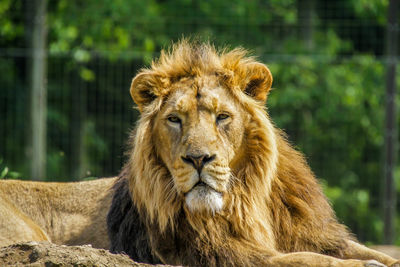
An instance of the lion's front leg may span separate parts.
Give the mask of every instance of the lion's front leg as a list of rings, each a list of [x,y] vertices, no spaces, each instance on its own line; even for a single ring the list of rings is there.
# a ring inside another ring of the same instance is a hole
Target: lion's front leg
[[[347,259],[355,259],[366,260],[373,259],[383,263],[387,265],[388,266],[396,266],[400,267],[400,261],[393,258],[385,254],[375,250],[366,247],[353,241],[349,240],[347,241],[348,245],[349,246],[345,249],[344,254],[344,258]]]
[[[283,254],[271,257],[268,262],[270,266],[279,267],[295,267],[299,266],[316,267],[382,267],[387,266],[375,260],[346,259],[340,259],[333,257],[315,253],[309,252],[298,252],[294,253]]]

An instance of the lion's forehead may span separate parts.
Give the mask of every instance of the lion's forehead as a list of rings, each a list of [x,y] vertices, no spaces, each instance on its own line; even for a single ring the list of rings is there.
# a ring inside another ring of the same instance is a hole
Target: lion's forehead
[[[206,110],[210,112],[215,113],[222,111],[220,110],[229,111],[235,111],[234,102],[231,96],[228,94],[227,89],[220,86],[206,85],[201,87],[193,86],[183,87],[173,91],[168,100],[170,108],[177,111],[181,113],[191,113],[196,112],[200,110]]]

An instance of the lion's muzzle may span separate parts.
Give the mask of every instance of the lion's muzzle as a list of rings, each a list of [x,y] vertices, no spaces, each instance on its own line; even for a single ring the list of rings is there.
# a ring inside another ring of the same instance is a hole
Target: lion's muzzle
[[[212,162],[214,162],[216,155],[203,154],[199,153],[187,153],[186,155],[181,157],[182,161],[188,165],[192,166],[197,172],[193,172],[191,182],[192,184],[190,190],[185,193],[186,206],[193,212],[203,211],[207,210],[213,213],[217,212],[222,209],[223,205],[223,194],[217,190],[218,184],[214,178],[208,173],[207,169],[212,167]]]

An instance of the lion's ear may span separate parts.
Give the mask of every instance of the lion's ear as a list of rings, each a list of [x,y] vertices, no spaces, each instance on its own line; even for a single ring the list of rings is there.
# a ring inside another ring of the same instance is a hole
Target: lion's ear
[[[153,100],[157,98],[156,89],[158,85],[158,80],[156,76],[150,73],[141,73],[135,76],[132,81],[130,89],[130,93],[133,100],[137,105],[140,111],[142,111],[144,107],[150,104]]]
[[[257,100],[265,102],[267,98],[268,93],[272,85],[273,78],[271,73],[267,66],[261,63],[251,63],[247,68],[247,79],[245,79],[246,83],[244,87],[244,92],[248,95],[256,99]]]

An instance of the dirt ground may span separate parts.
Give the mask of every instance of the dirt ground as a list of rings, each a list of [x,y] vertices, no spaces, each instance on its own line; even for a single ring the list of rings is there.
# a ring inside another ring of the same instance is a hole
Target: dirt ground
[[[133,261],[126,255],[116,255],[101,249],[95,249],[90,246],[71,246],[57,245],[46,242],[36,243],[38,242],[29,242],[27,243],[21,243],[2,248],[0,248],[0,266],[17,266],[40,267],[62,267],[66,266],[83,267],[85,266],[90,267],[111,267],[115,266],[122,267],[149,267],[154,265],[139,263]],[[400,259],[400,248],[392,246],[374,246],[372,248],[383,252],[395,258]],[[168,266],[166,265],[156,265],[159,266]]]
[[[40,267],[61,267],[68,266],[81,267],[85,266],[92,267],[114,267],[112,266],[125,267],[131,266],[138,267],[148,267],[153,265],[138,263],[134,262],[126,255],[116,255],[101,249],[95,249],[90,246],[60,246],[46,242],[41,243],[33,242],[17,244],[2,248],[0,248],[0,266],[17,266]],[[165,265],[157,265],[160,266],[167,266]]]

